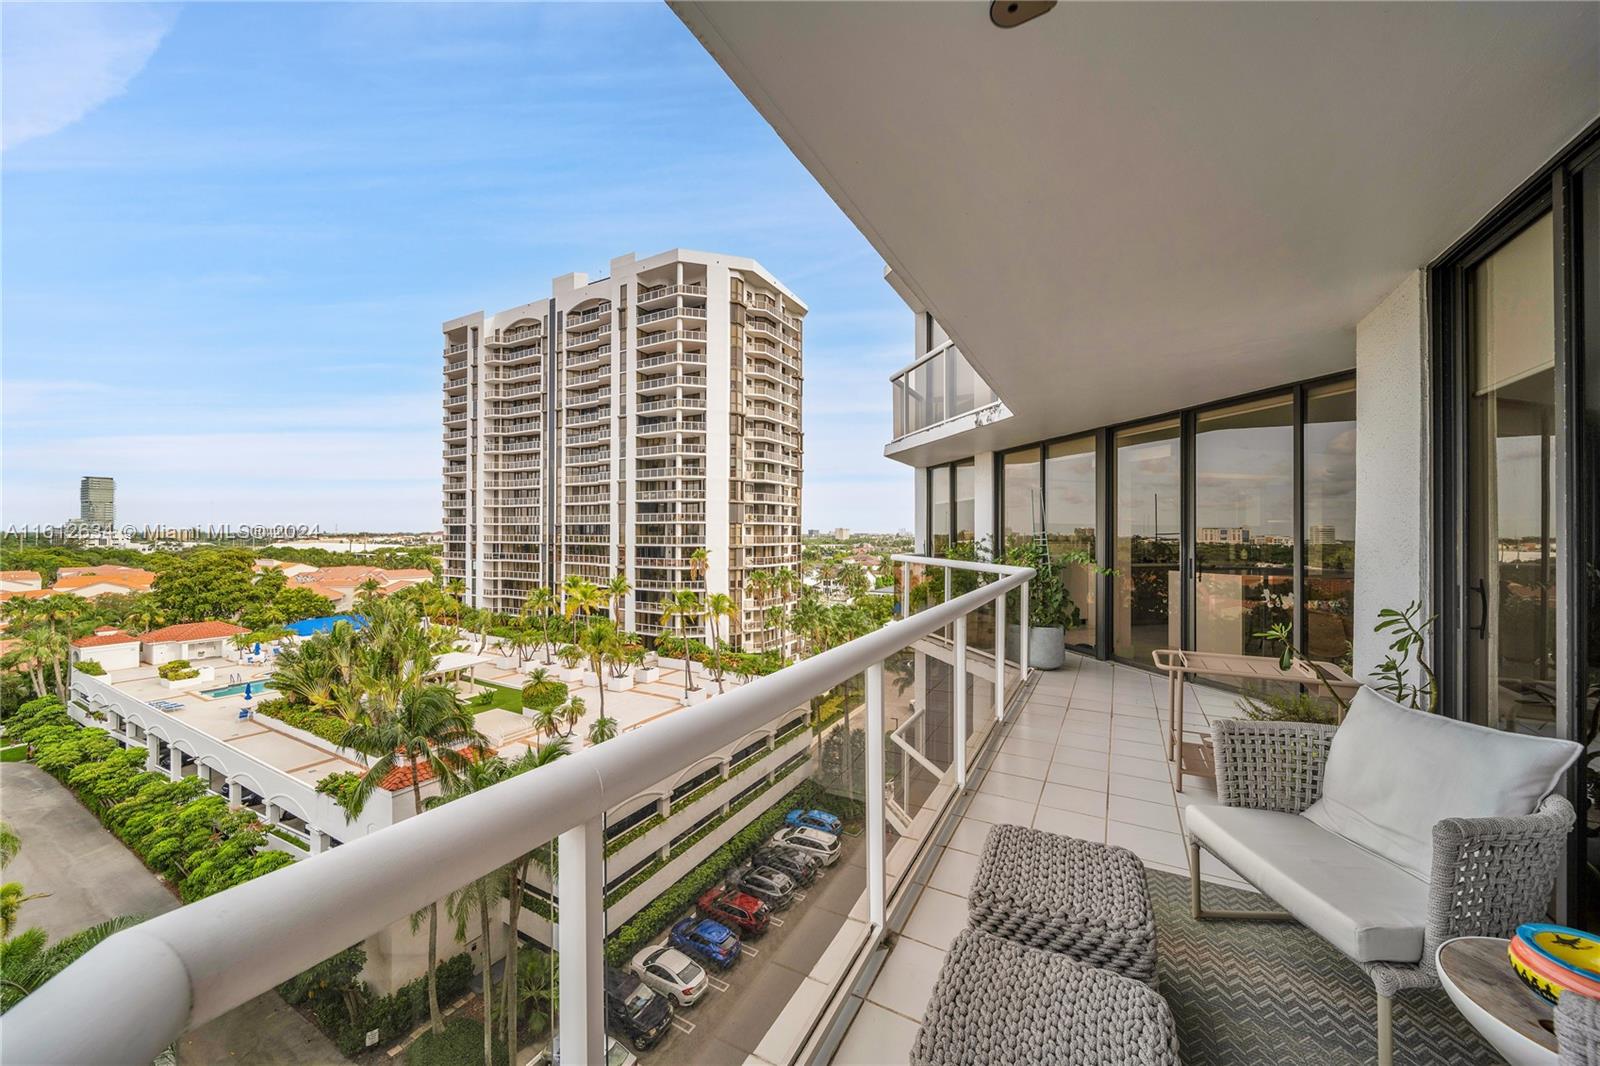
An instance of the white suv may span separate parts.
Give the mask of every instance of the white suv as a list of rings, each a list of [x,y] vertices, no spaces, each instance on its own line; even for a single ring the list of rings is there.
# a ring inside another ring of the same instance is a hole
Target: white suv
[[[812,828],[786,828],[781,830],[772,837],[771,842],[774,846],[786,848],[819,858],[825,866],[830,866],[836,862],[840,854],[840,842],[838,837]]]

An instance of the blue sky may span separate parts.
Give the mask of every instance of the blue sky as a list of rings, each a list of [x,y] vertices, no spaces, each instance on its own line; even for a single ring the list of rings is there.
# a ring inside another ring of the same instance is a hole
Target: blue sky
[[[4,5],[0,370],[3,524],[54,523],[76,513],[79,475],[115,476],[121,523],[320,523],[325,529],[435,529],[440,525],[439,322],[462,312],[508,307],[547,292],[550,278],[575,270],[602,276],[612,255],[686,247],[754,256],[807,300],[805,525],[887,530],[911,525],[911,474],[880,456],[890,423],[888,376],[909,358],[912,317],[884,282],[881,260],[665,5]]]

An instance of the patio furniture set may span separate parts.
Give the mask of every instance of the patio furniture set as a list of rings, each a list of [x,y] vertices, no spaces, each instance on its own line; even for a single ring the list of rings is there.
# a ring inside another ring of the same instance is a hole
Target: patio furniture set
[[[1439,987],[1452,940],[1512,936],[1519,924],[1544,920],[1575,811],[1555,790],[1582,750],[1576,743],[1495,730],[1406,708],[1367,688],[1359,689],[1341,725],[1219,720],[1213,726],[1219,803],[1186,806],[1192,913],[1196,919],[1294,920],[1314,932],[1366,970],[1376,988],[1377,1062],[1393,1064],[1393,997],[1406,989]],[[911,1056],[918,1066],[1009,1061],[1084,1066],[1127,1062],[1177,1064],[1177,1036],[1171,1012],[1155,989],[1155,930],[1143,865],[1130,851],[1005,824],[990,831],[969,897],[969,923],[947,955]],[[1216,911],[1204,907],[1199,866],[1202,847],[1284,909],[1273,912]],[[1593,1010],[1574,1002],[1565,1025],[1573,1036],[1558,1062],[1599,1065]],[[1504,1054],[1506,1050],[1471,1011],[1463,1012]]]

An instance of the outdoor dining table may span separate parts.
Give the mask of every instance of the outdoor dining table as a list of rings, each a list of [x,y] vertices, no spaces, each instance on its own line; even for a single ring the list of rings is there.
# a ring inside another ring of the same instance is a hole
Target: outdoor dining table
[[[1332,662],[1316,661],[1315,665],[1296,659],[1286,671],[1277,657],[1158,648],[1151,653],[1155,666],[1169,677],[1169,714],[1164,746],[1166,758],[1179,764],[1175,791],[1183,792],[1183,773],[1188,772],[1204,777],[1215,778],[1215,771],[1208,751],[1201,742],[1184,743],[1184,683],[1191,676],[1198,675],[1231,680],[1254,680],[1301,684],[1316,691],[1333,691],[1346,700],[1360,688],[1360,683]],[[1342,707],[1335,713],[1342,721]]]

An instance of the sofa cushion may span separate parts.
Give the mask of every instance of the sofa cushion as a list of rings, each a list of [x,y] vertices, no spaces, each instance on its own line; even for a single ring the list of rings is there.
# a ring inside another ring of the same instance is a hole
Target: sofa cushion
[[[1428,886],[1406,870],[1331,833],[1298,814],[1191,803],[1185,810],[1186,829],[1208,850],[1336,948],[1358,962],[1386,961],[1415,962],[1421,960],[1428,902]]]
[[[1497,730],[1407,708],[1365,686],[1357,694],[1332,743],[1325,768],[1321,799],[1304,813],[1314,823],[1404,867],[1426,880],[1431,877],[1432,828],[1440,819],[1531,815],[1582,750],[1578,743]]]

